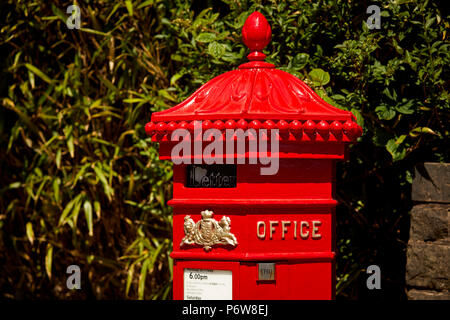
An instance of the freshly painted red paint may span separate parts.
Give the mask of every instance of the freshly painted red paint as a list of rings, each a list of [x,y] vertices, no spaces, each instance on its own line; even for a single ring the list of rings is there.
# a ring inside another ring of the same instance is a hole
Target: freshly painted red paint
[[[249,151],[248,142],[256,137],[246,137],[246,148],[243,154],[223,152],[220,156],[225,160],[246,159],[245,164],[237,164],[236,188],[190,188],[186,186],[187,164],[174,165],[173,199],[168,202],[173,208],[173,251],[171,256],[174,260],[174,299],[183,299],[184,286],[183,273],[185,268],[200,269],[232,270],[233,299],[333,299],[335,295],[335,207],[337,203],[334,197],[335,181],[335,161],[345,160],[347,145],[361,135],[362,131],[351,112],[338,109],[325,102],[301,80],[263,61],[265,57],[261,50],[269,43],[271,36],[270,26],[262,14],[255,12],[248,19],[243,28],[243,41],[250,49],[249,62],[242,65],[236,70],[228,72],[209,81],[186,100],[174,107],[152,115],[152,121],[146,125],[146,131],[154,141],[160,142],[160,159],[175,161],[170,152],[178,142],[170,136],[175,129],[195,130],[193,121],[202,120],[202,130],[214,128],[222,131],[225,140],[225,129],[280,130],[275,138],[279,143],[279,152],[271,155],[279,156],[279,171],[274,175],[260,175],[261,164],[249,164],[249,160],[260,155]],[[237,238],[238,246],[217,245],[208,251],[199,245],[180,245],[185,235],[185,218],[188,214],[195,222],[202,220],[200,212],[211,209],[217,222],[224,216],[230,218],[230,230]],[[259,262],[275,262],[275,281],[258,281],[258,266]],[[192,156],[181,158],[185,160],[198,160],[205,164],[205,158],[192,152]],[[208,145],[209,141],[201,141],[200,145],[202,150]],[[199,141],[199,137],[192,137],[191,141]]]

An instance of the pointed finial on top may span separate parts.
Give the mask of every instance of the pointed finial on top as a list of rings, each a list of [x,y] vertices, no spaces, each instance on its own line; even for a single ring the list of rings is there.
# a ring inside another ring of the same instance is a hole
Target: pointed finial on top
[[[271,39],[271,28],[268,22],[264,16],[259,12],[255,11],[248,17],[244,24],[242,31],[242,36],[244,44],[251,50],[251,53],[247,56],[250,61],[263,61],[266,56],[262,51],[267,45]]]

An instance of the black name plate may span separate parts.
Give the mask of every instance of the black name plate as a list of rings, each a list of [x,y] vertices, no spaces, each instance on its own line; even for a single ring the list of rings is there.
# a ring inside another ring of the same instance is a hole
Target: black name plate
[[[191,188],[236,188],[237,165],[219,165],[215,164],[211,165],[197,165],[187,165],[187,172],[186,187]]]

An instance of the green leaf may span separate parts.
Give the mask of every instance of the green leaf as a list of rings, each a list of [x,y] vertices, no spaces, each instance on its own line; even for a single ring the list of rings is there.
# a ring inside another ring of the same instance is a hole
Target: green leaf
[[[5,188],[10,189],[15,189],[20,188],[22,184],[20,183],[22,182],[15,182],[10,184]]]
[[[147,6],[153,5],[155,0],[149,0],[145,1],[138,6],[137,8],[140,9]]]
[[[73,137],[74,136],[70,135],[67,140],[66,140],[69,151],[71,158],[74,158],[74,144]]]
[[[78,183],[76,182],[80,179],[79,178],[83,176],[86,170],[86,169],[92,164],[88,163],[82,166],[82,167],[77,173],[73,181],[72,186],[73,187]]]
[[[414,100],[410,100],[403,103],[396,106],[395,108],[397,111],[398,112],[404,114],[412,114],[416,111],[413,108],[414,104]]]
[[[211,42],[208,46],[208,53],[215,58],[218,59],[222,57],[226,51],[225,47],[222,45],[214,41],[215,42]]]
[[[33,230],[33,226],[31,222],[27,222],[26,225],[26,233],[27,237],[31,244],[33,244],[35,238]]]
[[[67,19],[67,17],[64,12],[61,11],[58,7],[53,4],[51,5],[53,13],[62,21],[65,23]]]
[[[350,110],[356,118],[357,124],[363,128],[364,128],[364,119],[361,114],[359,110],[354,108],[353,108]]]
[[[95,171],[102,184],[104,188],[104,191],[109,200],[111,201],[113,193],[113,189],[109,186],[108,182],[103,172],[101,166],[100,168],[98,162],[94,167],[94,171]]]
[[[50,177],[46,176],[41,183],[38,189],[35,194],[36,200],[39,199],[40,194],[42,191],[42,190],[47,182],[47,181],[51,179]]]
[[[76,221],[77,216],[81,206],[80,200],[83,195],[81,193],[78,195],[67,204],[60,217],[59,221],[58,226],[61,226],[68,222],[71,219],[67,219],[70,218],[75,221]],[[70,212],[70,217],[69,215]]]
[[[132,1],[128,0],[125,1],[125,2],[127,10],[129,14],[129,16],[133,16],[133,6]]]
[[[435,135],[439,136],[437,135],[439,134],[435,134],[437,133],[431,129],[427,127],[417,127],[410,131],[409,135],[413,137],[417,137],[419,135],[423,133]]]
[[[47,75],[36,67],[28,63],[25,63],[25,66],[32,72],[40,78],[46,82],[50,84],[52,81]]]
[[[394,162],[401,160],[406,156],[406,149],[403,144],[402,144],[406,137],[406,135],[402,135],[397,139],[391,139],[387,142],[386,147],[387,150],[391,155]]]
[[[48,277],[51,279],[52,273],[52,267],[53,251],[53,247],[50,243],[49,245],[48,243],[46,251],[45,264],[45,269]]]
[[[60,226],[64,224],[66,222],[66,218],[73,208],[75,203],[77,199],[73,199],[67,204],[60,217],[58,225]]]
[[[60,188],[61,181],[59,177],[55,179],[54,179],[52,184],[53,188],[54,198],[56,203],[59,204],[60,196]]]
[[[102,218],[101,217],[101,207],[100,202],[96,200],[95,202],[94,200],[94,210],[98,219]]]
[[[126,289],[125,293],[127,297],[128,296],[132,281],[134,273],[134,269],[135,265],[133,263],[130,268],[128,269],[127,276]]]
[[[96,30],[88,28],[80,28],[81,31],[88,33],[104,36],[108,36],[110,34],[106,33]]]
[[[87,200],[84,202],[83,209],[84,207],[85,216],[89,232],[89,236],[93,236],[93,221],[92,206],[89,200]]]
[[[127,99],[123,99],[123,102],[128,103],[134,103],[145,102],[146,100],[142,98],[131,98]]]
[[[213,33],[201,33],[196,37],[196,41],[206,43],[214,41],[216,39],[216,35]]]
[[[410,184],[412,184],[413,180],[413,178],[412,174],[408,169],[406,172],[406,181]]]
[[[437,18],[433,17],[429,19],[428,18],[425,25],[425,29],[427,29],[433,24],[436,19]]]
[[[159,91],[158,89],[158,94],[163,97],[171,101],[175,102],[176,100],[167,90],[161,89]]]
[[[71,213],[67,222],[71,227],[72,229],[76,229],[76,226],[79,212],[81,209],[81,199],[82,195],[81,193],[78,197],[77,195],[76,202],[74,208]]]
[[[309,76],[314,83],[318,86],[323,86],[329,83],[330,79],[330,77],[329,73],[319,68],[315,69],[313,69],[313,70],[309,72]]]
[[[61,160],[62,150],[60,149],[58,149],[55,159],[56,165],[58,169],[60,168]]]
[[[376,107],[375,111],[377,114],[379,119],[382,120],[390,120],[394,118],[396,114],[395,110],[389,109],[384,105],[383,105]]]
[[[307,64],[309,60],[309,55],[306,53],[299,53],[291,60],[292,68],[296,70],[300,70],[304,68]]]
[[[172,76],[170,80],[170,84],[171,86],[175,86],[177,81],[184,75],[186,74],[183,72],[179,73],[177,73]]]
[[[403,143],[407,136],[408,135],[402,135],[394,142],[398,145],[399,145]]]
[[[232,63],[237,63],[238,60],[242,59],[242,55],[241,55],[237,53],[229,52],[225,52],[221,58],[224,61]]]
[[[139,300],[143,300],[144,299],[145,287],[145,283],[147,274],[148,266],[150,262],[149,258],[148,260],[147,258],[143,263],[141,270],[139,281],[138,292],[138,298]]]

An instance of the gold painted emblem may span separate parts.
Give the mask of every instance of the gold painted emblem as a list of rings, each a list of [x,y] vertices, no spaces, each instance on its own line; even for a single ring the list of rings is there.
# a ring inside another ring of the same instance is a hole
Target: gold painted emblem
[[[184,221],[184,228],[185,236],[182,240],[180,246],[196,244],[202,246],[206,252],[211,250],[213,245],[230,245],[234,247],[238,244],[237,240],[234,234],[230,233],[230,224],[231,222],[229,217],[223,216],[219,222],[212,217],[213,211],[206,210],[201,212],[202,219],[195,223],[193,219],[188,215],[185,216]]]

